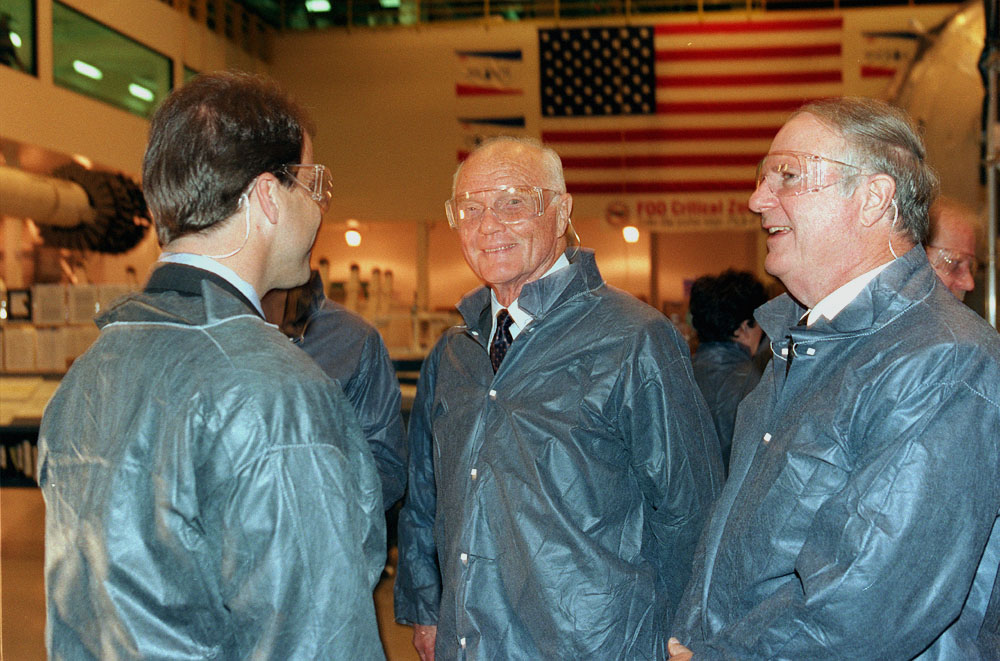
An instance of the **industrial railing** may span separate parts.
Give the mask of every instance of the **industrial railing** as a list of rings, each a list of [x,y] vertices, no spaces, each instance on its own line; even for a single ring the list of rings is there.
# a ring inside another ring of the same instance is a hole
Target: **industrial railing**
[[[456,21],[476,21],[497,22],[539,19],[548,20],[617,17],[629,18],[652,14],[675,13],[698,13],[739,10],[835,9],[853,7],[931,4],[958,4],[958,0],[162,0],[253,52],[259,52],[268,30],[306,30],[333,27],[359,27],[408,26]]]

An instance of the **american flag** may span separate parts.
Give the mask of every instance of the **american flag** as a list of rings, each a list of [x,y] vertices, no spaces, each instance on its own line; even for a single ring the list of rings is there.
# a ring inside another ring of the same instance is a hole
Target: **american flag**
[[[683,22],[669,24],[542,29],[538,30],[541,139],[562,154],[568,190],[576,195],[599,194],[612,195],[752,191],[754,168],[790,111],[809,100],[843,94],[842,42],[843,20],[840,16],[810,16],[791,19]]]

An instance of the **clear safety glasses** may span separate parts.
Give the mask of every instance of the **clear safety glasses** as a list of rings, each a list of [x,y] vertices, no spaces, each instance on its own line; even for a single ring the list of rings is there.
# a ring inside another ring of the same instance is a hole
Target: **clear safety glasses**
[[[445,205],[447,217],[451,228],[456,229],[479,223],[487,210],[492,210],[498,221],[504,224],[515,224],[543,215],[548,205],[559,192],[538,187],[520,186],[505,187],[479,190],[462,193],[446,201]],[[553,195],[546,202],[546,194]]]
[[[808,153],[789,151],[778,151],[767,154],[758,164],[755,181],[758,188],[764,183],[773,194],[779,197],[801,195],[818,191],[828,187],[846,178],[863,174],[859,167]]]
[[[927,249],[928,256],[932,266],[936,269],[950,275],[956,274],[963,268],[967,269],[970,276],[974,279],[978,271],[979,265],[978,259],[973,255],[955,250],[929,245]]]
[[[332,188],[333,184],[331,175],[324,165],[318,164],[288,164],[282,167],[282,171],[292,177],[296,183],[307,191],[312,200],[316,202],[324,213],[328,210],[332,197]]]

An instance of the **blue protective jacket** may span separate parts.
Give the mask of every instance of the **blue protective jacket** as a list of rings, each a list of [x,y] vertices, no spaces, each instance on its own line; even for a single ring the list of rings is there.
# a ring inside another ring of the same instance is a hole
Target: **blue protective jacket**
[[[941,660],[1000,659],[1000,346],[997,333],[950,294],[931,269],[919,245],[887,267],[833,320],[820,319],[811,327],[795,326],[804,310],[786,295],[760,307],[754,315],[772,341],[776,356],[761,383],[739,406],[729,478],[700,542],[692,578],[679,609],[674,631],[694,652],[694,659],[806,659]],[[795,347],[788,375],[782,349],[790,336]]]
[[[692,358],[692,363],[695,379],[709,407],[721,446],[724,465],[728,468],[731,451],[731,445],[738,404],[760,382],[761,370],[746,347],[733,341],[701,342]]]
[[[50,659],[383,659],[371,594],[384,565],[385,537],[378,475],[351,407],[336,384],[274,327],[269,325],[223,279],[196,268],[170,264],[156,269],[145,292],[126,299],[100,318],[101,334],[94,346],[73,364],[45,411],[40,432],[40,481],[46,504],[46,549],[47,645]]]
[[[458,305],[467,325],[448,330],[425,360],[411,417],[409,491],[400,519],[400,565],[396,585],[396,618],[403,623],[437,624],[437,659],[665,659],[668,624],[687,577],[695,542],[722,480],[721,460],[711,420],[692,376],[687,345],[663,314],[602,282],[591,251],[581,251],[571,265],[522,288],[518,305],[534,318],[514,341],[494,376],[486,347],[492,324],[489,290],[481,287]]]
[[[295,301],[294,312],[282,325],[282,331],[288,335],[332,378],[337,379],[357,414],[363,434],[373,454],[382,486],[383,507],[387,510],[403,496],[406,482],[406,442],[401,415],[401,395],[399,382],[383,340],[378,331],[362,317],[326,297],[323,292],[323,284],[318,272],[314,272],[303,295]]]

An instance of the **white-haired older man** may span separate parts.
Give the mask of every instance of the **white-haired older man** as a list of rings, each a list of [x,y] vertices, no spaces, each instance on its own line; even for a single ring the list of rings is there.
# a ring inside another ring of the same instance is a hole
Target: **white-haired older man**
[[[687,346],[663,314],[603,282],[591,251],[566,249],[573,198],[565,190],[559,156],[537,143],[502,138],[476,150],[459,169],[447,211],[470,267],[486,285],[466,296],[458,306],[466,325],[447,330],[424,363],[410,421],[410,463],[408,497],[400,518],[400,564],[396,587],[396,618],[415,625],[414,642],[423,659],[645,659],[665,658],[669,621],[687,577],[696,539],[722,480],[721,456],[712,421],[692,375]]]
[[[883,103],[862,99],[832,99],[811,104],[796,112],[778,133],[759,169],[757,189],[749,201],[768,233],[766,269],[781,280],[790,293],[761,306],[754,315],[772,342],[775,360],[757,388],[739,405],[728,481],[701,538],[692,577],[677,614],[671,651],[675,658],[714,659],[1000,659],[998,564],[1000,560],[1000,342],[995,331],[953,297],[934,273],[921,246],[936,180],[925,163],[924,147],[904,115]]]

